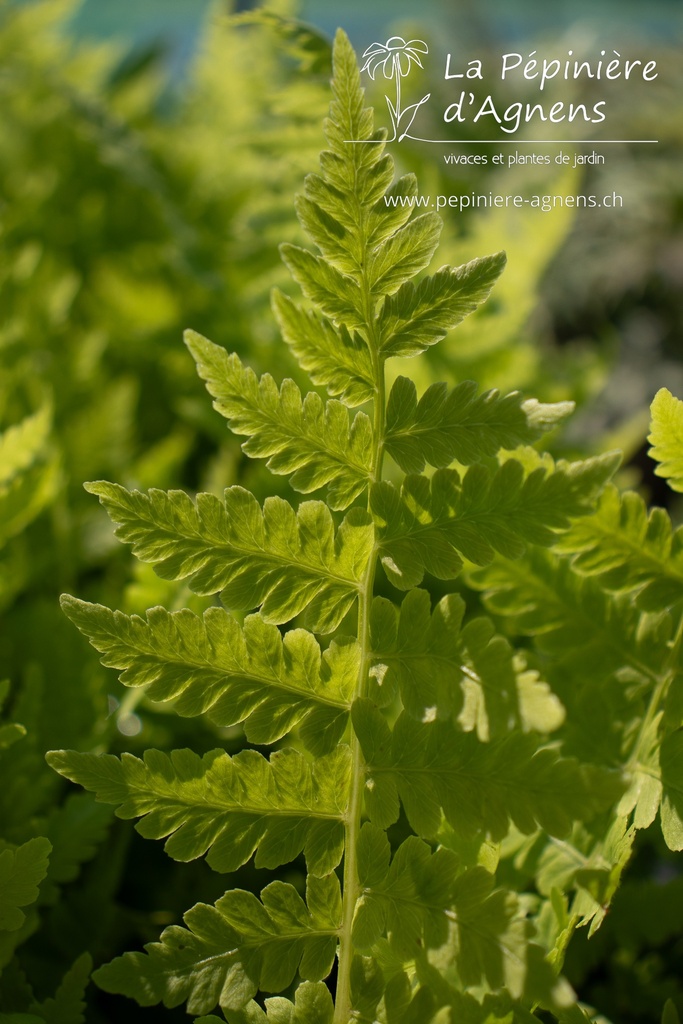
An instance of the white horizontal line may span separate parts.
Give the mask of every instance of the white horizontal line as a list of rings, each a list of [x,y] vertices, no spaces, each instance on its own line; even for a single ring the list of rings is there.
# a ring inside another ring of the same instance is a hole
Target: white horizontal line
[[[587,144],[598,146],[609,144],[657,144],[660,140],[555,140],[525,140],[500,139],[496,140],[461,140],[448,142],[445,140],[438,140],[435,144],[465,145],[488,144],[527,144],[542,145],[565,144]]]
[[[497,144],[536,145],[552,145],[561,144],[574,145],[583,144],[597,146],[608,144],[658,144],[659,140],[648,139],[642,140],[578,140],[574,139],[564,140],[523,140],[507,139],[485,140],[437,140],[417,139],[409,137],[413,141],[432,144],[458,146],[465,145]],[[382,140],[345,140],[345,144],[389,144]]]

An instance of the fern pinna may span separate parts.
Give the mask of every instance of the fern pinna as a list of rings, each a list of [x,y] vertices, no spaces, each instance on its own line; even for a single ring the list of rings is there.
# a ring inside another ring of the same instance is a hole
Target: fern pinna
[[[484,617],[469,617],[459,592],[433,602],[424,575],[451,582],[465,569],[498,614],[538,607],[543,636],[553,638],[555,605],[513,578],[532,579],[530,565],[589,558],[592,534],[580,531],[617,462],[611,454],[567,465],[528,447],[569,410],[509,395],[479,394],[472,382],[430,386],[419,399],[413,382],[399,376],[386,395],[386,361],[425,352],[485,300],[506,262],[502,252],[423,277],[438,245],[440,218],[384,198],[416,195],[414,176],[398,178],[364,101],[353,50],[341,32],[335,41],[333,95],[319,174],[310,175],[296,204],[301,223],[318,252],[285,244],[281,252],[306,302],[276,292],[273,306],[284,338],[301,367],[330,398],[255,374],[222,348],[189,331],[186,342],[218,410],[245,441],[242,448],[305,495],[326,488],[326,501],[267,498],[262,507],[244,487],[230,486],[223,495],[129,491],[111,482],[91,484],[125,542],[165,580],[186,580],[194,593],[221,597],[204,615],[153,607],[144,620],[66,596],[63,609],[129,687],[144,687],[148,701],[169,702],[180,716],[206,715],[219,728],[241,724],[248,743],[278,746],[269,759],[251,748],[237,754],[148,751],[143,758],[57,751],[48,756],[55,769],[114,805],[146,838],[165,839],[168,856],[184,861],[203,856],[218,873],[234,871],[254,855],[256,866],[274,869],[303,854],[307,868],[306,892],[276,879],[260,893],[230,890],[213,906],[199,903],[155,942],[99,968],[94,977],[103,989],[205,1016],[219,1008],[230,1024],[457,1024],[590,1020],[560,973],[565,945],[580,918],[591,919],[608,896],[591,884],[590,844],[601,843],[600,871],[618,863],[626,832],[612,810],[627,786],[621,760],[592,756],[564,724],[566,709],[538,671]],[[583,903],[570,911],[564,892],[583,884]],[[587,617],[601,627],[599,594]],[[520,873],[535,891],[515,893]],[[564,541],[564,555],[544,551]]]

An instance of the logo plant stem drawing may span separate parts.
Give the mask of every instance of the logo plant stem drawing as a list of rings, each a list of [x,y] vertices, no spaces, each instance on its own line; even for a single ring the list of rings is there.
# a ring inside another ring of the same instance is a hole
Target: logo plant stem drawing
[[[360,71],[367,71],[374,82],[376,73],[381,69],[387,80],[394,79],[396,84],[396,100],[395,106],[387,95],[386,98],[392,122],[393,136],[386,141],[401,141],[406,138],[420,106],[428,100],[431,94],[427,94],[418,102],[401,109],[401,79],[409,73],[412,63],[416,63],[422,69],[420,54],[428,54],[428,46],[423,40],[415,39],[406,42],[401,36],[392,36],[384,44],[373,42],[363,53],[364,63]],[[399,133],[402,121],[407,121],[403,130]]]

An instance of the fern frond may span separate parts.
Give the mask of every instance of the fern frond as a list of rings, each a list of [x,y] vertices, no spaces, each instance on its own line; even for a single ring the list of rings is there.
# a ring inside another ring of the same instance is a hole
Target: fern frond
[[[332,1024],[334,1012],[332,997],[326,985],[319,982],[304,982],[297,987],[293,1002],[283,997],[272,997],[264,1001],[265,1010],[253,1000],[240,1010],[225,1010],[227,1024]],[[222,1024],[217,1017],[199,1019],[195,1024],[214,1022]]]
[[[520,557],[528,543],[549,545],[555,540],[556,532],[567,527],[572,517],[586,514],[592,506],[593,492],[615,470],[614,456],[603,456],[580,463],[556,466],[554,473],[541,466],[527,475],[520,462],[510,458],[492,474],[482,465],[471,466],[462,478],[455,470],[439,469],[431,479],[412,475],[407,477],[400,492],[388,481],[375,485],[371,491],[371,505],[379,533],[382,564],[391,583],[403,590],[419,585],[426,570],[441,580],[454,578],[462,569],[462,555],[478,565],[486,565],[498,552],[510,558]]]
[[[304,982],[297,988],[293,1003],[282,997],[274,997],[265,1000],[265,1013],[256,1002],[251,1003],[242,1011],[225,1013],[229,1024],[290,1024],[332,1024],[334,1008],[329,990],[324,984]]]
[[[683,733],[679,730],[662,732],[662,717],[661,712],[651,722],[642,735],[631,764],[631,785],[619,804],[619,813],[624,816],[632,813],[635,828],[640,829],[649,827],[659,814],[663,837],[670,850],[683,851]]]
[[[570,912],[577,918],[577,927],[589,926],[589,937],[600,927],[619,885],[622,874],[631,856],[636,832],[635,825],[629,825],[627,817],[617,815],[607,827],[597,828],[595,832],[577,825],[568,840],[552,840],[541,844],[537,862],[533,863],[537,837],[531,840],[532,852],[523,862],[524,868],[534,875],[539,892],[550,898],[553,891],[569,892],[575,890]]]
[[[53,750],[47,760],[59,773],[96,794],[98,800],[117,805],[118,818],[141,818],[135,829],[146,838],[166,839],[165,852],[176,861],[189,861],[205,855],[210,867],[219,872],[234,871],[256,854],[256,867],[276,868],[304,852],[310,873],[323,876],[333,870],[342,858],[344,834],[343,821],[348,801],[350,767],[348,747],[341,746],[311,766],[301,754],[291,748],[274,754],[269,761],[255,751],[246,750],[232,757],[217,749],[200,757],[189,750],[176,750],[169,755],[148,749],[143,760],[126,753],[119,757]]]
[[[319,981],[329,973],[336,949],[341,913],[339,884],[335,874],[322,877],[308,876],[306,903],[292,885],[275,881],[262,890],[260,900],[250,892],[239,890],[228,891],[214,906],[199,903],[184,915],[185,926],[170,926],[163,931],[159,942],[147,944],[145,953],[128,953],[99,968],[93,975],[99,986],[108,992],[132,996],[144,1007],[161,1003],[169,1009],[186,1002],[188,1013],[207,1013],[218,1004],[227,1011],[240,1009],[250,1001],[259,989],[274,993],[286,989],[298,972],[304,980]]]
[[[635,607],[628,594],[614,596],[602,589],[596,580],[573,574],[570,561],[537,550],[516,563],[504,562],[474,575],[474,582],[488,592],[486,599],[490,609],[510,615],[517,629],[536,635],[538,647],[554,656],[559,672],[592,681],[590,688],[581,687],[572,695],[574,728],[583,725],[588,736],[592,729],[604,734],[600,744],[613,733],[613,742],[606,745],[606,754],[613,765],[621,765],[628,785],[617,810],[620,816],[632,814],[635,828],[647,828],[659,813],[665,840],[671,849],[683,849],[683,749],[680,745],[680,628],[668,613],[644,613]],[[602,752],[597,744],[592,756],[599,758]]]
[[[445,468],[455,461],[468,465],[481,461],[483,457],[494,456],[503,448],[513,448],[536,440],[572,410],[573,404],[567,402],[548,405],[524,402],[517,391],[501,398],[496,389],[477,396],[477,385],[471,381],[464,381],[450,391],[445,383],[431,384],[418,403],[416,387],[410,379],[398,376],[390,393],[387,408],[386,450],[405,473],[422,473],[426,463],[436,468]]]
[[[378,386],[368,346],[362,337],[356,332],[350,333],[342,324],[338,327],[314,310],[306,310],[276,289],[273,294],[273,309],[283,337],[303,370],[307,372],[314,384],[325,386],[331,396],[337,397],[346,405],[353,408],[372,399]]]
[[[84,1012],[86,1008],[85,991],[88,984],[92,967],[92,959],[89,954],[83,953],[72,965],[63,978],[54,996],[31,1006],[31,1014],[36,1014],[35,1018],[29,1015],[17,1015],[17,1024],[30,1024],[34,1020],[43,1024],[83,1024],[85,1019]]]
[[[358,845],[359,874],[363,890],[354,919],[354,936],[360,949],[371,950],[384,932],[388,935],[391,951],[403,962],[413,961],[420,949],[439,949],[439,961],[448,960],[464,988],[482,985],[497,989],[504,986],[514,999],[535,992],[549,999],[562,988],[543,956],[540,948],[529,942],[533,930],[514,897],[494,888],[494,877],[481,867],[461,871],[456,856],[442,848],[433,853],[428,845],[415,837],[406,839],[391,858],[390,845],[383,830],[367,822],[361,829]]]
[[[214,400],[214,408],[226,418],[233,433],[250,437],[241,449],[252,458],[268,458],[267,467],[276,475],[291,475],[290,484],[296,490],[307,494],[328,484],[327,504],[334,509],[345,509],[367,486],[372,473],[373,444],[371,423],[364,412],[357,413],[351,425],[345,405],[333,400],[325,404],[316,392],[308,393],[303,401],[297,385],[291,380],[285,380],[279,391],[272,377],[266,373],[259,380],[251,369],[245,368],[236,354],[229,355],[225,350],[197,334],[187,331],[184,339],[197,364],[198,371]]]
[[[614,454],[567,465],[525,447],[568,412],[568,403],[549,406],[492,391],[480,396],[472,383],[430,387],[418,402],[416,387],[400,377],[386,402],[385,361],[426,351],[484,301],[506,262],[502,252],[426,276],[440,235],[440,219],[399,201],[418,194],[413,175],[398,179],[364,101],[354,50],[341,32],[335,41],[333,96],[319,173],[308,176],[296,206],[300,222],[316,251],[286,243],[281,253],[305,299],[301,305],[277,292],[273,302],[286,344],[331,400],[256,375],[222,349],[191,332],[187,341],[217,407],[250,456],[264,459],[304,494],[326,485],[335,512],[367,496],[339,522],[322,501],[258,500],[239,486],[222,495],[129,491],[112,483],[91,484],[126,543],[165,580],[185,580],[198,595],[219,595],[229,610],[252,613],[241,623],[227,610],[212,607],[202,616],[153,608],[144,619],[66,598],[65,611],[128,685],[143,688],[149,701],[170,702],[180,715],[208,714],[220,726],[242,723],[249,742],[275,743],[296,727],[311,756],[290,745],[267,759],[257,752],[148,752],[143,759],[53,752],[55,768],[115,805],[147,837],[165,839],[168,854],[182,860],[203,856],[219,871],[234,870],[255,855],[255,865],[274,868],[304,853],[307,863],[307,904],[292,885],[274,881],[258,897],[235,889],[212,906],[197,905],[142,953],[127,954],[95,972],[104,989],[204,1015],[220,1006],[230,1024],[444,1024],[449,1019],[530,1024],[536,1004],[572,1021],[573,993],[557,973],[561,953],[557,930],[573,927],[563,902],[557,925],[534,927],[532,902],[500,887],[482,862],[495,869],[502,841],[517,829],[540,846],[550,835],[571,842],[576,824],[609,809],[638,783],[631,763],[573,755],[571,724],[552,746],[546,736],[565,719],[561,700],[485,617],[466,618],[463,598],[451,593],[432,606],[428,591],[415,589],[427,571],[441,580],[456,577],[465,561],[492,566],[479,584],[523,620],[530,606],[549,637],[595,613],[576,589],[569,559],[563,560],[571,580],[537,613],[555,583],[530,570],[541,546],[552,546],[577,517],[586,516],[617,465]],[[652,631],[670,654],[671,625],[620,605],[634,658],[629,679],[641,695],[657,683],[638,660]],[[598,613],[587,636],[599,652],[609,632],[613,646],[598,667],[617,680],[612,598],[595,582]],[[391,583],[407,593],[400,603],[375,595],[378,563]],[[402,810],[413,833],[392,855],[389,829]],[[437,470],[388,482],[382,475],[386,453],[401,470]],[[351,629],[349,612],[357,611],[356,637],[336,636],[323,653],[315,634]],[[322,982],[337,956],[335,1011]],[[285,992],[298,975],[305,982],[288,995],[256,1003],[257,992]],[[672,745],[663,776],[677,779],[678,748]],[[516,590],[505,577],[508,567],[531,578]],[[312,630],[277,628],[302,614]],[[335,872],[343,854],[343,892]],[[555,685],[557,657],[546,678]],[[347,412],[367,401],[370,411]]]
[[[447,942],[449,930],[449,914],[454,902],[453,888],[460,869],[457,859],[449,850],[441,849],[433,853],[427,844],[413,836],[403,842],[392,858],[390,845],[384,830],[366,822],[361,828],[358,844],[358,871],[363,894],[357,904],[353,924],[354,943],[359,951],[369,953],[381,937],[388,934],[391,950],[403,961],[411,961],[419,948],[439,948]]]
[[[367,513],[357,508],[350,511],[336,533],[330,511],[322,502],[304,502],[296,512],[283,498],[267,498],[262,511],[253,495],[238,485],[225,490],[223,501],[210,494],[198,494],[195,504],[183,491],[130,492],[119,485],[101,482],[87,485],[91,493],[97,494],[117,527],[117,536],[131,545],[138,558],[153,564],[158,575],[165,579],[188,579],[194,592],[208,595],[220,591],[222,600],[229,608],[244,610],[260,607],[265,622],[284,623],[306,609],[313,631],[324,633],[333,631],[353,604],[373,546],[373,529]]]
[[[655,470],[656,474],[667,479],[672,489],[679,492],[683,491],[683,401],[673,396],[665,387],[658,391],[651,405],[651,419],[649,440],[652,446],[648,454],[660,464]]]
[[[405,283],[394,296],[387,298],[378,316],[378,328],[380,339],[380,350],[385,358],[415,356],[443,339],[449,331],[458,325],[486,299],[505,266],[506,254],[501,252],[490,256],[476,259],[458,268],[443,267],[434,276],[426,278],[417,285]]]
[[[52,423],[50,407],[45,406],[37,412],[5,430],[0,436],[0,486],[5,486],[15,477],[29,468],[43,454],[49,439]]]
[[[350,329],[360,329],[365,322],[363,298],[360,286],[352,278],[337,271],[321,257],[293,244],[287,243],[280,247],[282,257],[293,278],[300,287],[305,297],[315,304],[332,320],[342,322]]]
[[[145,620],[64,595],[62,609],[103,656],[103,665],[122,670],[121,681],[128,686],[146,686],[148,699],[159,702],[175,700],[175,710],[184,717],[207,713],[221,727],[245,723],[246,736],[254,743],[273,743],[299,723],[310,748],[318,755],[332,748],[345,729],[360,657],[357,643],[339,639],[322,652],[314,636],[302,629],[290,630],[285,635],[258,615],[247,616],[242,627],[225,609],[211,607],[200,617],[185,609],[173,613],[159,607],[148,610]]]
[[[597,577],[601,585],[611,592],[627,592],[638,590],[637,605],[645,611],[662,611],[683,598],[683,526],[674,530],[666,510],[656,507],[648,511],[641,497],[634,492],[620,494],[614,486],[608,486],[601,495],[595,512],[573,524],[570,530],[554,545],[558,552],[575,554],[573,569],[581,574]]]
[[[574,821],[585,819],[611,804],[624,788],[617,774],[580,765],[574,758],[563,758],[555,749],[542,746],[533,734],[513,733],[501,740],[483,744],[471,733],[461,733],[449,723],[417,723],[405,714],[400,715],[392,732],[383,717],[367,702],[355,702],[353,710],[354,727],[360,739],[367,764],[366,805],[371,820],[385,829],[398,818],[400,798],[411,826],[418,835],[431,839],[439,832],[442,812],[457,834],[470,837],[486,831],[496,840],[504,838],[513,822],[521,832],[530,834],[540,826],[553,835],[567,836]]]
[[[582,665],[594,675],[615,672],[626,664],[652,682],[664,670],[669,651],[653,643],[653,637],[646,627],[646,619],[627,595],[610,595],[593,578],[580,576],[572,571],[571,561],[539,548],[530,548],[522,560],[498,559],[490,566],[471,573],[468,578],[472,585],[484,592],[486,605],[493,614],[506,616],[515,632],[536,637],[538,648],[569,665],[581,675]]]
[[[427,213],[413,218],[372,249],[367,269],[368,282],[373,292],[386,296],[390,296],[428,266],[437,247],[443,224],[440,217],[434,213]]]
[[[52,845],[47,877],[40,890],[48,903],[57,897],[59,886],[72,882],[78,877],[84,863],[92,859],[105,840],[113,816],[110,808],[97,804],[88,793],[71,793],[61,805],[55,808],[48,817],[44,829],[46,836]]]
[[[59,463],[56,454],[51,451],[49,442],[52,420],[50,408],[46,406],[0,434],[0,547],[20,532],[39,514],[55,495],[59,482]]]
[[[515,728],[552,732],[563,720],[563,708],[548,686],[516,658],[507,640],[496,633],[490,620],[478,618],[461,627],[466,605],[459,595],[446,595],[432,611],[429,593],[419,589],[408,592],[399,609],[385,598],[374,598],[370,622],[373,666],[371,670],[372,686],[368,695],[380,705],[391,703],[398,689],[404,710],[421,721],[456,717],[465,731],[476,730],[481,740],[505,734]]]
[[[430,594],[423,589],[408,592],[399,609],[386,598],[376,597],[372,605],[370,623],[372,658],[370,697],[380,706],[390,705],[399,691],[403,706],[418,720],[440,717],[450,717],[459,711],[463,702],[463,694],[459,684],[462,677],[461,625],[465,609],[464,601],[457,595],[448,595],[439,602],[432,615]]]
[[[39,886],[47,873],[50,854],[52,847],[48,839],[41,837],[36,837],[15,848],[5,848],[0,851],[0,931],[15,931],[21,928],[26,918],[23,908],[35,902],[38,897]]]

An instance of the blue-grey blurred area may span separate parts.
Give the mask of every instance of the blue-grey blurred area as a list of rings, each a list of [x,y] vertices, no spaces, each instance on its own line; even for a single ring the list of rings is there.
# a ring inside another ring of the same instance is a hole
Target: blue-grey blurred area
[[[536,0],[461,0],[456,4],[446,0],[374,0],[346,0],[338,4],[320,0],[304,0],[298,7],[299,16],[331,36],[340,24],[357,47],[364,48],[371,39],[380,38],[398,24],[419,25],[446,33],[461,44],[483,39],[489,42],[523,40],[551,32],[560,33],[578,25],[623,39],[625,35],[668,39],[681,28],[683,4],[678,0],[556,0],[547,3]],[[172,70],[179,73],[186,67],[199,37],[202,22],[211,5],[211,0],[102,0],[85,0],[72,25],[78,34],[106,38],[126,39],[141,47],[156,45],[165,48]],[[237,11],[256,7],[251,0],[238,1],[225,7]]]

